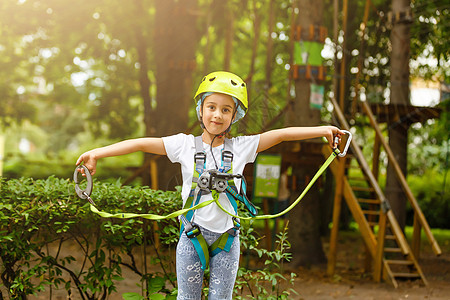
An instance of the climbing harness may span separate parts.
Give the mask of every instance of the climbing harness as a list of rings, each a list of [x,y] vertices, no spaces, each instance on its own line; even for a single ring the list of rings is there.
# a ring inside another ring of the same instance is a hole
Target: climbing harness
[[[246,183],[244,178],[241,174],[234,175],[232,172],[232,163],[233,159],[232,142],[230,139],[225,139],[221,157],[222,162],[219,170],[215,169],[205,170],[206,164],[206,154],[203,149],[203,143],[201,135],[195,138],[195,144],[196,152],[194,156],[194,170],[191,190],[184,206],[185,209],[199,204],[200,200],[203,195],[216,192],[221,193],[225,193],[233,209],[234,215],[237,215],[238,205],[238,201],[243,203],[252,216],[257,216],[257,209],[246,196]],[[191,210],[180,216],[180,236],[184,232],[192,242],[200,258],[204,270],[209,264],[209,258],[223,251],[229,252],[235,236],[240,232],[240,226],[239,217],[235,216],[232,218],[234,226],[222,234],[217,241],[210,246],[207,245],[206,241],[201,234],[201,229],[194,223],[195,214],[195,210]],[[241,184],[239,192],[235,186],[234,179],[241,179]],[[219,198],[217,195],[215,201],[219,202]]]
[[[180,235],[184,233],[192,242],[200,258],[203,270],[209,265],[209,258],[223,251],[229,252],[235,236],[240,232],[240,220],[278,218],[291,210],[299,203],[315,182],[332,162],[336,156],[344,157],[348,151],[352,137],[350,131],[342,130],[349,136],[342,152],[336,147],[297,199],[287,208],[278,214],[268,215],[257,215],[257,209],[246,196],[246,185],[245,178],[240,174],[232,174],[232,163],[233,157],[231,140],[225,139],[222,155],[222,163],[220,169],[205,170],[206,162],[206,154],[203,149],[201,136],[195,138],[196,152],[194,156],[195,164],[191,190],[183,208],[170,214],[164,216],[153,214],[120,213],[112,214],[98,210],[94,202],[90,197],[92,190],[92,178],[88,169],[83,165],[76,166],[74,174],[75,189],[78,196],[89,201],[91,211],[105,218],[132,218],[139,217],[154,220],[159,220],[180,217]],[[194,221],[196,210],[216,202],[220,209],[232,217],[234,226],[221,235],[211,246],[207,245],[199,227]],[[227,211],[219,201],[220,193],[225,193],[233,208],[233,212]],[[84,169],[87,181],[87,186],[84,190],[79,187],[78,175],[80,167]],[[237,216],[238,201],[242,203],[252,216],[248,217]],[[213,199],[200,202],[201,196],[211,192]],[[238,193],[233,179],[241,179],[241,185]],[[338,145],[338,137],[334,138],[335,145]]]

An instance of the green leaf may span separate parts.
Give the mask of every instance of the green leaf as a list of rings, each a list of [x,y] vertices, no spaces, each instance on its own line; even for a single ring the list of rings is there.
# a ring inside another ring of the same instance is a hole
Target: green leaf
[[[145,298],[139,294],[137,293],[126,293],[122,294],[122,296],[123,300],[144,300]]]
[[[153,293],[158,292],[165,286],[165,278],[161,277],[158,276],[158,277],[151,278],[149,282],[149,293]]]
[[[150,295],[149,299],[154,300],[162,300],[167,298],[163,295],[159,294],[153,294],[151,295]]]

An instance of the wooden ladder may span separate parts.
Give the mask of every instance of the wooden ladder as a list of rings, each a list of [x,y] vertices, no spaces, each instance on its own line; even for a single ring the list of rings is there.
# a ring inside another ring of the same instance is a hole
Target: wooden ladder
[[[346,157],[335,160],[330,166],[336,180],[336,188],[333,215],[333,225],[330,238],[330,252],[328,264],[328,273],[333,275],[336,261],[336,248],[339,217],[342,198],[346,201],[363,237],[367,251],[373,261],[373,276],[375,281],[380,281],[382,276],[385,280],[390,280],[394,286],[398,288],[398,279],[419,279],[427,286],[427,281],[417,261],[420,250],[420,235],[422,227],[436,255],[440,255],[442,253],[421,210],[408,185],[389,146],[385,140],[369,106],[364,102],[362,102],[363,111],[369,118],[371,125],[375,130],[377,143],[374,147],[374,168],[370,169],[361,149],[353,138],[351,145],[351,152]],[[414,211],[414,227],[412,245],[411,249],[390,207],[389,202],[386,198],[378,183],[378,161],[380,144],[384,147],[390,161],[394,166],[398,180],[402,183],[402,187]],[[334,107],[334,114],[343,128],[349,131],[349,126],[335,99],[331,99]],[[327,147],[323,147],[323,153],[327,158],[332,151]]]
[[[422,281],[424,285],[428,284],[426,279],[422,271],[407,242],[405,237],[392,212],[386,209],[386,204],[377,195],[374,188],[367,179],[353,155],[349,153],[345,159],[340,158],[339,160],[332,163],[330,167],[335,177],[340,181],[339,183],[342,194],[363,236],[368,253],[372,257],[374,273],[373,277],[378,283],[383,275],[384,280],[389,281],[397,288],[399,279],[417,279]],[[323,148],[324,156],[328,157],[331,153],[331,149],[328,146]],[[333,229],[337,228],[338,216],[333,213]],[[330,254],[336,251],[334,247],[330,241]],[[335,262],[330,255],[329,264]],[[328,270],[334,271],[334,267],[329,266]],[[335,202],[335,209],[341,204]],[[332,231],[332,237],[337,233]]]

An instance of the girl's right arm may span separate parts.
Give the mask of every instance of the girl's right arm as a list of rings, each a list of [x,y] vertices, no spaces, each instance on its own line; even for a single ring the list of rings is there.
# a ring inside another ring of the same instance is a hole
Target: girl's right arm
[[[139,151],[161,155],[166,155],[166,152],[162,138],[141,138],[135,139],[127,140],[103,147],[94,149],[86,152],[81,155],[77,160],[76,165],[78,165],[83,162],[86,167],[91,171],[91,175],[94,175],[96,171],[96,163],[99,158],[109,157],[123,155]]]

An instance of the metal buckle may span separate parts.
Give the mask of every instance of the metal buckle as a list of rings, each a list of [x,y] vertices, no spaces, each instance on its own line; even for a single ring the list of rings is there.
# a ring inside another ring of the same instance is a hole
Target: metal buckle
[[[196,161],[198,159],[206,160],[206,153],[204,152],[198,152],[194,154],[194,160]]]
[[[191,229],[188,231],[185,230],[185,233],[188,238],[194,238],[201,234],[201,231],[198,225],[194,224],[193,224]]]
[[[230,151],[226,150],[222,152],[222,160],[225,161],[225,158],[229,159],[230,162],[233,161],[233,153]]]
[[[93,188],[93,184],[92,177],[89,170],[86,166],[82,165],[78,165],[75,169],[73,177],[75,184],[75,190],[78,196],[82,199],[88,199],[88,200],[91,204],[95,205],[90,196],[91,193]],[[80,181],[79,183],[78,176],[80,166],[83,169],[86,176],[87,184],[86,189],[82,190],[79,186]]]
[[[240,222],[236,219],[238,218],[233,217],[233,221],[234,227],[227,230],[227,233],[235,237],[236,236],[240,233]]]
[[[346,144],[343,151],[341,152],[337,147],[334,149],[333,150],[338,156],[342,157],[346,156],[347,153],[351,143],[352,138],[352,134],[350,131],[346,130],[342,130],[342,132],[346,133],[348,136]],[[338,139],[339,138],[335,137],[335,143],[337,144]]]

